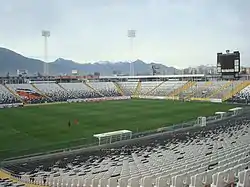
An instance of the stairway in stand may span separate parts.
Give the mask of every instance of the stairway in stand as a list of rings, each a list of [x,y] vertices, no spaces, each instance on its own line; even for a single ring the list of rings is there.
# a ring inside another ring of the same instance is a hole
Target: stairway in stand
[[[94,88],[89,84],[87,82],[83,82],[83,84],[84,84],[89,88],[99,95],[103,97],[106,97],[104,95]]]
[[[222,98],[222,101],[225,101],[231,98],[245,88],[250,85],[250,81],[243,81],[243,82],[239,84],[227,94]]]
[[[137,85],[132,95],[134,97],[139,97],[139,95],[141,91],[141,81],[138,81]]]
[[[157,85],[152,89],[145,94],[147,96],[157,89],[158,88],[167,81],[163,81]]]
[[[177,88],[171,92],[166,96],[170,97],[174,97],[180,95],[180,93],[181,93],[187,90],[196,84],[196,83],[192,81],[188,81],[188,82],[181,86]]]
[[[186,94],[184,99],[187,100],[191,100],[192,97],[194,97],[195,91],[197,88],[197,82],[194,82],[193,80],[193,85],[191,86],[187,89],[186,88],[187,93],[188,94]]]
[[[228,81],[228,82],[224,84],[220,87],[214,91],[213,92],[213,93],[209,95],[206,99],[212,98],[216,98],[216,95],[222,92],[233,84],[233,81]]]
[[[15,178],[6,171],[2,170],[0,170],[0,178],[3,179],[7,178],[20,185],[23,184],[26,186],[24,187],[47,187],[43,185],[32,184],[28,183],[25,183],[21,181],[18,181],[20,180]]]
[[[22,99],[16,92],[11,89],[5,84],[3,86],[16,98],[24,104],[28,104],[25,102],[26,101]]]
[[[198,86],[197,82],[193,82],[195,83],[189,88],[192,89],[191,92],[190,92],[186,95],[185,100],[189,100],[200,101],[204,101],[209,100],[204,98],[199,98],[195,97],[195,94],[197,90]],[[206,83],[204,84],[206,88],[212,85],[212,81],[206,81],[208,82],[204,82]]]
[[[30,85],[39,93],[39,94],[45,98],[46,98],[52,101],[52,99],[44,93],[33,84]]]
[[[57,83],[56,84],[65,91],[68,92],[68,90],[64,88],[61,84]]]
[[[124,96],[124,93],[120,86],[117,82],[113,82],[114,86],[115,84],[116,89],[118,92],[119,93],[123,96]]]

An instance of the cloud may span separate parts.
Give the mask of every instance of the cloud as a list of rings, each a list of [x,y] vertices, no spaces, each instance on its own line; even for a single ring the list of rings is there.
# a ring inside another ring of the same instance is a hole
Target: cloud
[[[49,0],[24,0],[20,1],[10,0],[0,0],[1,5],[0,10],[0,38],[3,46],[17,51],[27,56],[43,58],[43,39],[41,36],[41,29],[47,29],[51,31],[51,36],[49,39],[49,54],[51,61],[55,58],[61,57],[74,60],[82,63],[103,60],[120,61],[131,59],[129,44],[127,33],[127,29],[137,29],[137,35],[134,41],[134,56],[146,61],[159,61],[167,65],[172,65],[182,67],[191,65],[210,64],[216,64],[216,53],[228,49],[241,51],[243,64],[250,65],[248,52],[250,48],[249,39],[250,28],[248,22],[250,15],[250,2],[247,0],[223,0],[219,1],[213,0],[206,0],[202,1],[192,0],[179,0],[175,1],[171,0],[129,0],[125,1],[121,0],[109,0],[105,1],[95,0],[90,1],[86,0],[73,0],[69,1]]]

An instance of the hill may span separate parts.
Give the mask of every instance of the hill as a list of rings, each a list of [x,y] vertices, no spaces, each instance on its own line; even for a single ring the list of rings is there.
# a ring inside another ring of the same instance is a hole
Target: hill
[[[80,74],[84,75],[91,74],[98,72],[102,75],[123,74],[125,75],[129,73],[130,66],[129,62],[118,62],[114,63],[106,61],[107,62],[100,62],[83,64],[75,62],[71,60],[61,59],[63,58],[59,58],[53,62],[49,63],[50,73],[54,75],[65,74],[71,74],[71,70],[78,70]],[[0,64],[1,66],[0,71],[0,75],[3,76],[9,72],[10,75],[16,75],[16,69],[24,69],[28,70],[30,76],[38,72],[42,73],[43,71],[44,62],[40,60],[29,58],[8,49],[4,48],[0,48]],[[152,65],[155,65],[159,68],[158,71],[159,74],[169,74],[180,73],[179,70],[172,67],[168,67],[159,63],[146,63],[140,60],[136,60],[134,63],[135,73],[137,75],[148,75],[152,74]]]

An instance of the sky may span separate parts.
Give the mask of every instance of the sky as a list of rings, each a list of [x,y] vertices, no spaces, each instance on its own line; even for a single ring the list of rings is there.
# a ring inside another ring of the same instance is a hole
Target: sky
[[[35,58],[44,59],[44,39],[41,34],[41,30],[48,30],[52,33],[48,40],[48,60],[52,61],[58,58],[70,59],[79,63],[85,63],[101,61],[109,61],[113,62],[140,59],[146,62],[159,62],[167,66],[184,67],[202,65],[216,65],[216,52],[224,52],[228,49],[232,51],[238,49],[241,53],[242,64],[250,66],[250,0],[69,0],[0,0],[0,46],[13,50],[25,56]],[[136,31],[136,37],[131,41],[127,36],[127,31],[131,29]]]

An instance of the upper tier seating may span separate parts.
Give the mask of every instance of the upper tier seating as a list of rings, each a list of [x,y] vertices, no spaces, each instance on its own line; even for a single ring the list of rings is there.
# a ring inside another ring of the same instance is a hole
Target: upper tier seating
[[[115,86],[112,82],[89,82],[88,84],[97,91],[101,93],[103,96],[110,97],[121,96],[121,95],[117,90]]]
[[[176,89],[177,89],[182,86],[186,83],[188,82],[186,81],[167,81],[165,82],[158,87],[156,89],[149,93],[149,95],[154,96],[166,96]]]
[[[249,174],[250,160],[250,129],[249,120],[239,120],[236,122],[222,122],[213,127],[207,127],[201,130],[192,132],[181,132],[157,139],[145,141],[132,145],[128,145],[118,149],[110,149],[92,153],[80,154],[76,154],[59,158],[53,158],[41,161],[37,161],[6,166],[7,169],[18,175],[21,175],[21,180],[25,182],[33,181],[37,184],[44,184],[52,186],[70,186],[74,187],[81,186],[103,187],[109,185],[109,187],[125,187],[129,186],[134,187],[150,187],[154,186],[159,187],[177,187],[184,186],[199,187],[213,184],[217,187],[224,187],[233,183],[246,184],[250,182]]]
[[[68,93],[68,98],[71,99],[77,99],[82,98],[80,99],[91,98],[95,98],[102,97],[97,93],[95,92],[90,88],[83,83],[59,83],[62,87],[66,89]]]
[[[5,89],[5,86],[0,84],[0,104],[8,104],[15,103],[19,103],[21,102],[16,99],[18,98],[16,98],[12,95],[6,87]]]
[[[68,95],[67,91],[60,87],[58,84],[54,83],[49,83],[51,84],[35,84],[35,86],[49,97],[55,102],[58,102],[67,101]]]

